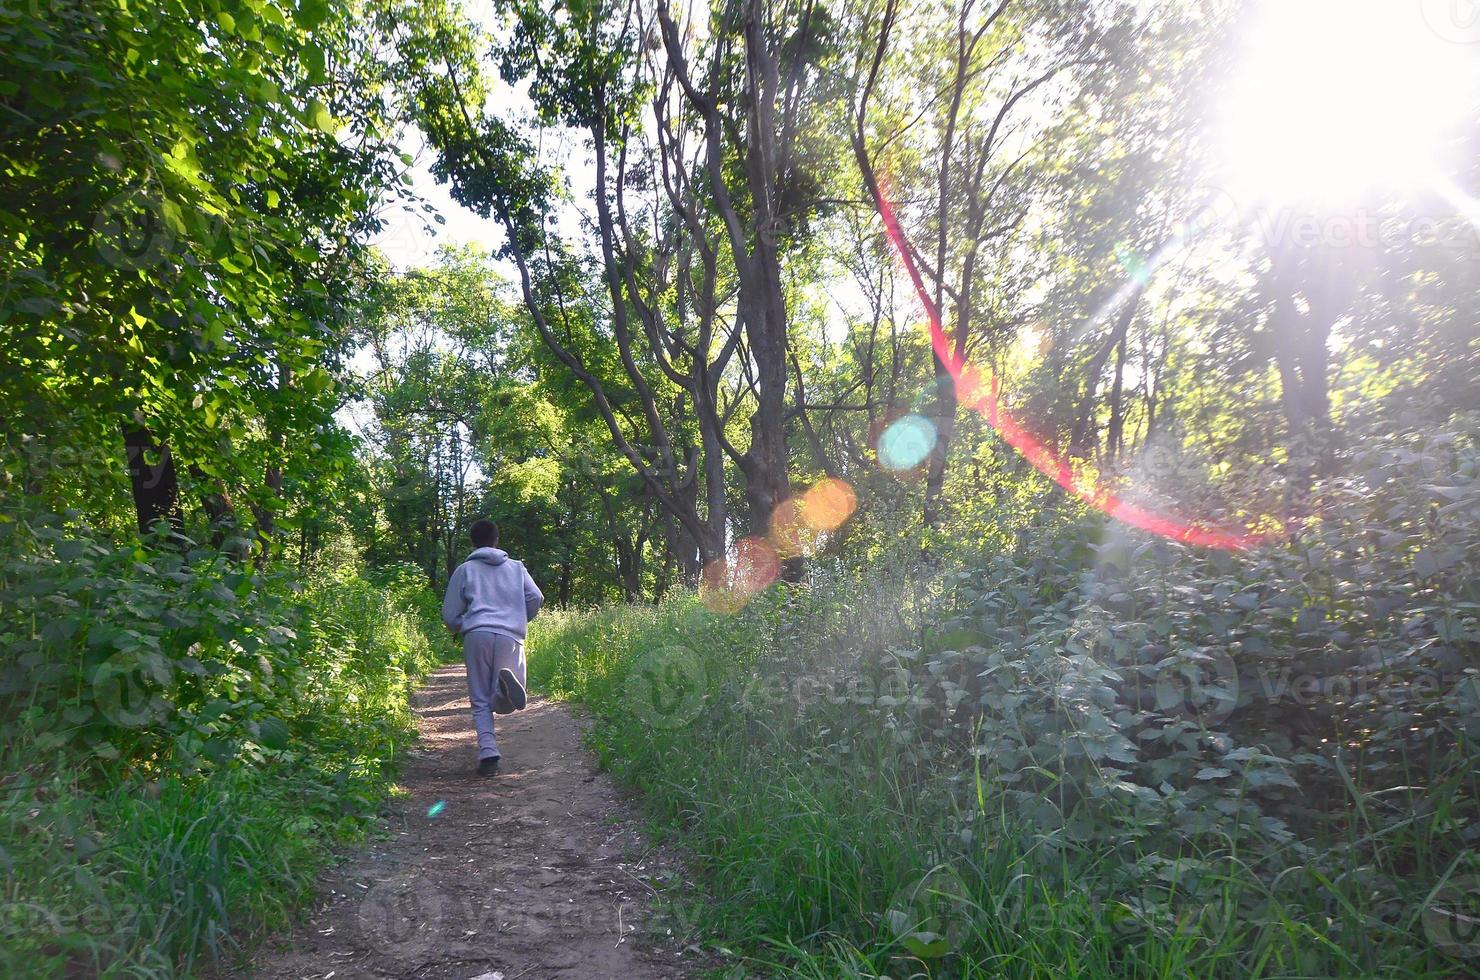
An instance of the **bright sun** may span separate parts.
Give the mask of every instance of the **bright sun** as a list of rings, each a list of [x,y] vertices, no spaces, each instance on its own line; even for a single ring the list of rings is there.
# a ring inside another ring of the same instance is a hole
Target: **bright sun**
[[[1445,39],[1425,17],[1425,3],[1396,0],[1267,0],[1239,70],[1225,122],[1224,159],[1230,168],[1228,189],[1244,200],[1346,204],[1375,186],[1412,185],[1433,172],[1436,147],[1445,129],[1464,119],[1473,102],[1477,69],[1474,48]]]

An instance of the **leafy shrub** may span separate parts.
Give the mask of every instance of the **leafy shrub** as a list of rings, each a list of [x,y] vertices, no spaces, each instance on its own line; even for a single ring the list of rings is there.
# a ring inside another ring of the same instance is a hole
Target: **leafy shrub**
[[[10,513],[0,527],[0,725],[6,744],[0,778],[0,863],[5,865],[0,973],[49,976],[65,972],[167,976],[190,971],[201,956],[230,957],[256,931],[283,922],[289,909],[307,897],[330,844],[362,836],[391,779],[396,753],[414,734],[407,697],[420,676],[438,661],[441,625],[410,605],[406,574],[388,569],[383,586],[365,580],[353,565],[312,576],[306,586],[288,572],[257,572],[211,550],[113,542],[62,516]]]

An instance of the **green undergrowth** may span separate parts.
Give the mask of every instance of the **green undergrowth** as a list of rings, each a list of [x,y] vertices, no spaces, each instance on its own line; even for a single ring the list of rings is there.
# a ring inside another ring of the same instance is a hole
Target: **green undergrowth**
[[[1050,850],[998,806],[1002,801],[970,772],[911,769],[890,731],[849,726],[844,709],[831,712],[833,723],[796,724],[800,701],[849,697],[820,674],[777,675],[777,645],[829,627],[807,597],[769,594],[738,615],[713,614],[691,596],[676,597],[657,607],[624,607],[577,613],[554,613],[531,634],[531,687],[583,702],[599,719],[590,739],[603,765],[640,792],[660,831],[679,845],[698,877],[698,893],[667,895],[668,916],[683,934],[739,954],[737,973],[813,977],[1066,975],[1187,976],[1218,957],[1193,933],[1148,937],[1132,952],[1116,922],[1123,913],[1082,885],[1100,870],[1091,851]]]
[[[1078,806],[1054,826],[1009,794],[1012,786],[967,748],[919,744],[907,700],[800,669],[837,619],[817,612],[818,597],[766,595],[736,617],[711,614],[690,596],[659,605],[552,614],[531,634],[531,686],[585,703],[598,720],[589,738],[603,765],[640,793],[659,830],[682,848],[698,878],[695,892],[667,896],[678,931],[737,952],[747,974],[817,977],[1012,976],[1453,976],[1466,959],[1446,955],[1433,939],[1451,934],[1445,924],[1425,920],[1473,897],[1455,892],[1473,878],[1454,861],[1464,842],[1453,838],[1442,856],[1423,853],[1452,830],[1458,807],[1452,787],[1436,796],[1435,807],[1379,835],[1377,860],[1317,860],[1306,846],[1286,849],[1228,819],[1207,833],[1127,826],[1127,811]],[[1394,862],[1409,867],[1415,877],[1375,887],[1373,873]],[[778,646],[810,634],[813,642],[778,653]],[[1381,802],[1359,796],[1355,812]]]
[[[5,736],[0,768],[0,976],[77,975],[152,977],[191,975],[236,961],[257,935],[282,925],[312,893],[314,878],[338,845],[364,838],[394,775],[399,751],[415,733],[408,698],[414,685],[447,651],[421,578],[412,571],[362,572],[352,561],[305,573],[254,571],[210,549],[109,540],[57,515],[32,515],[0,523],[0,731]]]
[[[1325,521],[1293,544],[1232,556],[1116,534],[1071,513],[934,563],[873,561],[857,570],[819,561],[805,586],[772,586],[738,611],[713,611],[691,594],[658,604],[548,614],[530,634],[531,687],[585,703],[597,720],[589,738],[603,765],[641,794],[657,827],[686,852],[697,887],[668,895],[676,931],[734,951],[745,973],[814,977],[1199,977],[1462,976],[1480,964],[1480,785],[1480,597],[1472,564],[1480,549],[1480,476],[1471,465],[1415,480],[1413,452],[1376,449],[1362,480],[1330,488]],[[1388,487],[1375,514],[1371,484]]]

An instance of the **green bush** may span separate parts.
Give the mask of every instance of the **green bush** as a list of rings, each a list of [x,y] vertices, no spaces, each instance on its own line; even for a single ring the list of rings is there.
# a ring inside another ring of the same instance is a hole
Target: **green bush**
[[[413,602],[405,574],[390,570],[374,585],[351,566],[301,579],[285,572],[258,573],[208,549],[181,550],[162,542],[116,543],[57,515],[8,514],[0,529],[0,724],[5,746],[0,767],[0,860],[6,871],[0,925],[0,974],[48,976],[67,972],[166,976],[193,972],[200,960],[234,956],[257,931],[283,923],[289,910],[306,898],[332,844],[361,837],[390,784],[397,751],[414,735],[408,697],[416,681],[437,662],[441,627]]]

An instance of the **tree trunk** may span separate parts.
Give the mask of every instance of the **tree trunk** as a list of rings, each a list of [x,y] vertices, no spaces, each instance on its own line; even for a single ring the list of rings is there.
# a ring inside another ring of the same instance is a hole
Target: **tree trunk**
[[[674,567],[674,557],[672,551],[666,546],[663,550],[662,560],[655,576],[653,600],[655,604],[661,601],[666,594],[672,582]]]
[[[791,496],[786,430],[788,379],[788,315],[776,236],[783,217],[776,212],[777,173],[783,164],[776,142],[775,98],[779,79],[776,61],[766,42],[759,4],[752,0],[745,14],[745,49],[751,89],[748,116],[749,138],[744,161],[756,226],[753,249],[747,258],[739,248],[735,257],[741,268],[742,295],[750,293],[745,316],[751,356],[755,362],[757,407],[751,419],[750,466],[744,467],[751,534],[763,537],[769,534],[773,510]],[[804,567],[800,558],[783,562],[782,574],[789,582],[799,579]]]
[[[1123,450],[1125,414],[1124,399],[1124,371],[1127,354],[1127,336],[1122,334],[1117,349],[1116,363],[1111,395],[1111,412],[1106,435],[1106,465],[1113,465]]]
[[[183,520],[179,505],[179,485],[173,459],[168,447],[157,443],[148,429],[139,425],[126,425],[123,430],[127,465],[140,533],[147,533],[160,521],[166,521],[174,535],[183,536]]]
[[[249,508],[252,512],[254,521],[254,532],[259,546],[254,562],[260,567],[268,555],[276,532],[276,528],[271,508],[255,500],[249,500]],[[272,493],[274,499],[281,499],[282,472],[279,468],[269,465],[264,472],[264,484]]]
[[[562,607],[566,606],[571,602],[572,589],[573,547],[567,547],[562,560],[558,582],[558,595],[557,604]]]
[[[620,581],[623,587],[625,602],[636,603],[641,599],[641,564],[640,543],[636,546],[622,534],[616,540]]]
[[[255,562],[260,566],[266,560],[276,530],[271,507],[252,503],[252,508],[260,549]],[[264,483],[271,492],[274,502],[280,501],[282,496],[283,474],[279,461],[270,461],[265,468]],[[292,381],[292,368],[286,364],[278,363],[278,389],[285,389]],[[284,447],[281,435],[275,435],[272,442],[275,451],[280,458]]]
[[[680,581],[691,587],[697,584],[704,564],[698,546],[689,533],[686,526],[673,519],[672,515],[664,511],[666,547],[676,562]]]
[[[1085,389],[1077,407],[1068,450],[1071,458],[1086,459],[1093,455],[1097,438],[1097,426],[1095,420],[1099,379],[1112,352],[1123,347],[1129,328],[1134,321],[1145,286],[1139,284],[1127,299],[1110,333],[1091,359],[1086,372]],[[1117,386],[1119,383],[1119,368],[1117,368]]]
[[[751,417],[751,445],[738,462],[746,481],[747,529],[758,537],[768,534],[773,510],[790,496],[789,463],[786,443],[788,322],[777,240],[785,216],[777,211],[778,176],[785,167],[784,149],[777,144],[776,98],[779,84],[778,66],[765,31],[764,14],[756,0],[748,0],[742,14],[745,75],[745,136],[739,161],[727,160],[723,149],[726,130],[712,93],[701,93],[692,82],[679,31],[665,2],[656,8],[664,47],[686,99],[704,120],[706,151],[703,160],[713,207],[724,228],[739,285],[738,311],[755,367],[756,408]],[[739,162],[749,193],[750,214],[745,218],[732,200],[726,177],[729,164]],[[783,574],[798,575],[800,570],[793,561]]]
[[[940,527],[944,482],[950,446],[953,439],[958,405],[954,379],[940,357],[934,357],[936,389],[933,411],[936,438],[929,455],[923,516],[924,526],[932,532]]]
[[[212,479],[197,466],[191,465],[189,469],[190,477],[199,494],[200,505],[207,522],[212,546],[219,550],[224,544],[227,525],[231,523],[234,515],[231,507],[224,494],[218,486],[212,486]]]
[[[1296,516],[1304,509],[1315,479],[1329,468],[1331,427],[1327,345],[1333,325],[1344,314],[1355,291],[1355,282],[1342,267],[1340,255],[1329,249],[1304,249],[1287,243],[1271,249],[1269,273],[1274,295],[1272,325],[1276,340],[1275,358],[1281,380],[1282,402],[1288,426],[1291,470],[1287,487],[1287,504]],[[1304,298],[1306,309],[1302,311],[1297,298]]]

